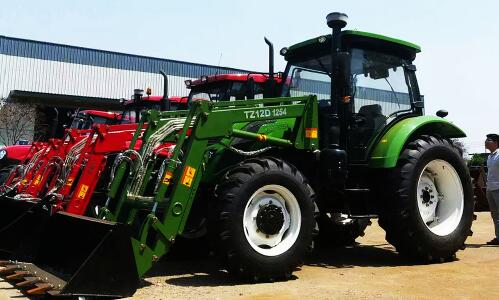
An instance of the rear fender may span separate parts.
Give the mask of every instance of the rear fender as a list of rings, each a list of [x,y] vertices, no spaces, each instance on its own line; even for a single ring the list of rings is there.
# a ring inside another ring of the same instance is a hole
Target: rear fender
[[[446,138],[459,138],[466,137],[466,134],[459,128],[445,119],[432,116],[422,116],[418,117],[414,117],[401,120],[387,131],[374,147],[374,149],[369,160],[369,168],[391,168],[396,166],[398,159],[403,148],[406,143],[418,136],[425,134],[435,135]]]

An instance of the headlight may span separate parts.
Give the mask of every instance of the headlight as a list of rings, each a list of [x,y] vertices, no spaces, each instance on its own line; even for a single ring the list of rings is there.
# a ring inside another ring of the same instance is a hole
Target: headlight
[[[6,156],[7,152],[5,149],[1,149],[0,152],[0,160],[4,158]]]

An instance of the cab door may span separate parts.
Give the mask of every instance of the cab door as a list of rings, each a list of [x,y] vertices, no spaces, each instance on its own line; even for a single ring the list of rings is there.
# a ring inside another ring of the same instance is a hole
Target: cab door
[[[352,80],[351,115],[348,121],[348,157],[350,162],[362,162],[368,160],[367,156],[371,145],[387,125],[397,116],[402,113],[411,112],[411,103],[404,65],[406,62],[397,57],[376,52],[357,49],[353,49],[351,62]]]

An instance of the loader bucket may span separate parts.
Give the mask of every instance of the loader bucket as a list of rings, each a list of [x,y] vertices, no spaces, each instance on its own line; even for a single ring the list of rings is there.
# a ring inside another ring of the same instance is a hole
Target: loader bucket
[[[74,215],[63,212],[59,212],[43,220],[36,236],[30,235],[26,238],[19,236],[23,241],[18,242],[18,249],[10,249],[12,254],[11,260],[2,262],[3,266],[9,268],[6,275],[19,281],[16,285],[21,288],[26,289],[26,294],[47,294],[55,296],[88,296],[125,297],[133,295],[137,288],[139,280],[131,242],[130,227],[124,224]],[[42,220],[37,212],[26,218],[38,215],[37,221]],[[24,227],[31,222],[27,221],[18,228]],[[24,242],[31,246],[23,246]]]
[[[0,233],[2,229],[14,222],[32,209],[37,205],[37,202],[28,201],[22,200],[17,200],[10,197],[4,196],[0,196]]]

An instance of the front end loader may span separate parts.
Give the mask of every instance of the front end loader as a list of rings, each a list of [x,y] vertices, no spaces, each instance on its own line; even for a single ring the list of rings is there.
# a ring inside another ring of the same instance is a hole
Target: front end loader
[[[321,239],[356,238],[362,231],[362,222],[376,217],[386,232],[387,241],[394,245],[399,253],[421,263],[451,261],[469,236],[473,215],[473,197],[470,177],[462,158],[450,139],[465,136],[460,129],[440,116],[423,116],[424,103],[419,91],[413,62],[420,48],[412,43],[371,33],[341,29],[347,24],[347,15],[333,12],[326,17],[333,34],[310,39],[280,51],[288,63],[282,79],[281,98],[226,101],[205,100],[193,101],[189,111],[160,112],[152,110],[143,113],[133,140],[117,162],[104,206],[99,207],[95,218],[60,212],[46,218],[44,225],[34,229],[41,238],[35,246],[27,237],[17,235],[17,246],[0,245],[0,249],[9,252],[12,258],[2,263],[9,278],[25,280],[16,284],[26,289],[28,294],[48,294],[66,296],[131,296],[139,279],[175,245],[175,241],[203,218],[218,253],[230,274],[251,281],[271,281],[289,278],[311,249],[318,225]],[[175,147],[168,158],[157,158],[154,150],[163,143],[173,143]],[[15,238],[11,231],[0,232],[0,242]],[[140,134],[142,144],[136,145]]]
[[[5,208],[0,210],[3,214],[0,223],[0,229],[12,223],[25,212],[29,213],[34,203],[43,208],[48,203],[50,213],[66,208],[61,204],[73,195],[72,184],[84,166],[91,151],[95,150],[96,143],[98,152],[102,154],[102,137],[109,132],[115,130],[107,147],[109,151],[117,153],[126,150],[133,134],[126,131],[135,132],[140,111],[146,109],[161,109],[169,104],[166,73],[160,72],[164,77],[165,92],[163,96],[150,96],[150,89],[145,97],[142,90],[136,90],[132,99],[124,103],[124,113],[107,112],[92,110],[77,111],[70,128],[66,130],[63,139],[51,139],[46,143],[34,143],[26,160],[11,171],[6,181],[2,184],[0,200],[0,207]],[[94,177],[90,177],[82,183],[83,188],[92,186]],[[90,170],[91,176],[99,176],[102,170],[91,167]],[[179,104],[186,102],[179,98],[171,101]],[[80,194],[74,197],[82,197],[80,188]]]
[[[49,218],[39,235],[44,237],[35,256],[33,249],[21,249],[25,242],[19,241],[20,247],[14,251],[17,258],[29,261],[29,265],[18,264],[8,265],[9,270],[20,272],[27,269],[32,274],[35,269],[50,266],[50,270],[61,270],[50,276],[48,282],[42,280],[31,285],[32,293],[50,284],[51,294],[70,295],[92,295],[125,296],[130,295],[130,286],[124,283],[139,279],[161,256],[166,253],[184,227],[201,178],[205,176],[203,170],[211,152],[222,146],[218,144],[209,146],[209,140],[219,139],[230,148],[230,137],[237,137],[256,141],[265,139],[266,145],[281,147],[296,147],[304,151],[314,150],[318,138],[309,132],[317,127],[316,97],[272,99],[211,103],[205,101],[195,102],[189,112],[152,112],[143,119],[149,125],[143,134],[140,150],[132,161],[132,165],[137,164],[131,176],[127,163],[122,163],[117,169],[110,191],[108,204],[100,210],[100,219],[80,217],[60,212]],[[292,213],[283,216],[283,222],[293,226],[294,234],[279,237],[290,244],[283,247],[283,251],[292,248],[296,255],[290,264],[287,259],[277,264],[269,265],[262,270],[254,268],[249,259],[240,271],[242,276],[267,280],[289,276],[312,243],[312,235],[314,207],[313,198],[306,186],[301,187],[293,177],[292,186],[307,197],[296,201],[295,206],[288,208]],[[175,140],[176,146],[164,170],[160,185],[148,193],[147,187],[153,166],[151,159],[156,144]],[[289,127],[281,132],[287,136],[277,137],[257,134],[233,128],[235,124],[244,124],[254,119],[263,121],[277,118],[285,120]],[[129,270],[120,273],[119,279],[101,272],[102,259],[115,256],[118,251],[125,261],[119,261],[118,256],[108,262]],[[75,238],[71,243],[66,239],[53,239],[49,237],[55,228],[61,228]],[[270,235],[277,225],[268,220],[275,212],[271,204],[268,213],[261,216]],[[59,253],[73,252],[72,259],[55,259],[56,254],[47,248],[57,249]],[[290,224],[289,218],[299,218],[303,215],[301,226]],[[263,105],[284,104],[271,109],[259,109]],[[287,165],[275,166],[293,174]],[[124,289],[121,294],[108,287]],[[304,242],[293,247],[296,240]],[[120,239],[121,248],[115,248]],[[54,282],[63,283],[60,288]],[[192,129],[187,139],[188,128]],[[218,120],[226,120],[222,125]],[[139,123],[139,131],[144,123]],[[90,276],[98,273],[103,276]],[[112,284],[108,281],[118,280]],[[86,255],[79,255],[86,251]]]
[[[63,169],[64,162],[64,158],[69,157],[76,158],[79,154],[86,142],[89,130],[75,130],[71,129],[66,132],[65,139],[61,140],[57,139],[51,139],[47,144],[34,154],[32,158],[24,165],[24,169],[18,177],[9,179],[3,187],[3,193],[0,199],[0,230],[15,221],[20,216],[34,208],[42,196],[55,184]]]

